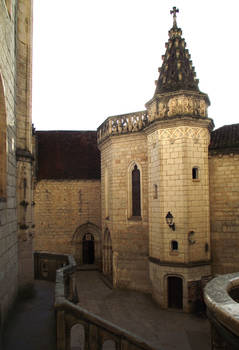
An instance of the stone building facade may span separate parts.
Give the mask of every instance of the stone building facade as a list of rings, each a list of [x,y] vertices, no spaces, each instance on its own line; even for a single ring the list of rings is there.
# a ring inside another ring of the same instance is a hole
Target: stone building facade
[[[202,287],[215,274],[239,271],[238,249],[239,245],[238,179],[239,161],[239,124],[225,126],[213,132],[214,123],[208,116],[207,110],[210,103],[208,96],[200,91],[188,49],[176,22],[175,12],[173,26],[170,30],[162,65],[153,98],[146,103],[146,110],[107,118],[96,132],[36,132],[37,168],[34,198],[36,213],[36,226],[35,249],[41,251],[72,253],[80,264],[95,263],[112,281],[115,287],[133,289],[151,293],[156,301],[164,308],[176,308],[191,312],[202,303]],[[96,139],[100,153],[100,163],[96,147]]]
[[[100,196],[100,155],[97,147],[96,136],[96,132],[58,131],[43,131],[41,132],[36,132],[35,138],[37,147],[36,178],[36,184],[34,193],[36,233],[34,241],[34,250],[56,253],[73,254],[78,263],[85,263],[94,262],[101,270],[102,262]],[[88,252],[94,244],[94,250],[91,257]]]
[[[8,311],[15,299],[19,289],[31,287],[33,280],[32,238],[33,234],[32,195],[32,165],[33,161],[32,150],[31,96],[32,34],[32,2],[28,0],[1,0],[0,5],[0,250],[0,326],[5,322]]]

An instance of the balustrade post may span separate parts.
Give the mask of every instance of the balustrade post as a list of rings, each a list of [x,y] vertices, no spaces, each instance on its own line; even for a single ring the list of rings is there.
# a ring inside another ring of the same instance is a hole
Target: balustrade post
[[[57,311],[57,350],[66,350],[66,331],[65,316],[64,311]]]
[[[99,345],[98,332],[98,327],[92,324],[90,324],[89,327],[89,334],[88,343],[89,341],[88,348],[90,350],[98,350],[99,348],[98,343]]]
[[[131,115],[128,119],[128,131],[131,132],[132,130],[132,117]]]
[[[130,348],[130,346],[127,340],[125,339],[121,339],[120,348],[120,350],[129,350]]]

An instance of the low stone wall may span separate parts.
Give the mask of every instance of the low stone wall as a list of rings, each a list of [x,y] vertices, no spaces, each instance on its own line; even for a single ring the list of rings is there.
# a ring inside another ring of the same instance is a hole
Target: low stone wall
[[[68,264],[68,255],[54,253],[48,252],[41,252],[35,251],[34,254],[34,275],[35,279],[40,279],[47,280],[55,282],[57,269],[64,266]]]
[[[55,299],[55,306],[57,321],[57,350],[71,350],[71,328],[77,324],[82,325],[84,329],[84,336],[85,342],[84,349],[103,349],[104,341],[113,341],[115,345],[115,349],[128,350],[144,349],[145,350],[154,350],[146,342],[127,331],[109,322],[79,306],[69,301],[69,297],[71,300],[75,290],[74,275],[71,273],[75,271],[76,265],[74,258],[69,255],[68,258],[68,265],[57,270],[56,278]],[[74,276],[69,282],[68,275]]]
[[[206,285],[204,292],[204,297],[207,308],[208,317],[211,323],[212,335],[212,350],[229,350],[239,349],[239,303],[232,299],[230,295],[230,291],[239,288],[239,273],[232,273],[234,274],[221,275],[215,278]]]

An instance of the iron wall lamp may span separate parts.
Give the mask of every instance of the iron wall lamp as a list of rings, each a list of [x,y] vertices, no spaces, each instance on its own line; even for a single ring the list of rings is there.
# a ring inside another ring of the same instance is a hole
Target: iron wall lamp
[[[166,216],[166,222],[170,228],[174,231],[175,231],[175,227],[173,215],[169,212],[168,212]]]

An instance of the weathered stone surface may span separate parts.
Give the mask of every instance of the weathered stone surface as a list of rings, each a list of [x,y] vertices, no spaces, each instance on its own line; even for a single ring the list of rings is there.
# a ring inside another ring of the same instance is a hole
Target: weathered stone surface
[[[0,320],[4,322],[9,308],[13,302],[19,287],[24,287],[33,281],[33,266],[31,240],[31,229],[20,229],[20,225],[31,227],[32,219],[32,210],[31,205],[24,209],[19,203],[24,199],[31,204],[32,182],[32,169],[24,159],[16,159],[16,148],[20,147],[31,152],[31,41],[32,1],[25,0],[0,1],[0,203],[0,245],[1,249],[0,260],[0,274],[1,278],[0,289]],[[23,187],[24,178],[28,182],[25,191]]]

